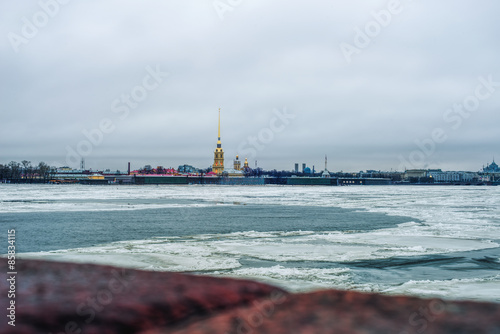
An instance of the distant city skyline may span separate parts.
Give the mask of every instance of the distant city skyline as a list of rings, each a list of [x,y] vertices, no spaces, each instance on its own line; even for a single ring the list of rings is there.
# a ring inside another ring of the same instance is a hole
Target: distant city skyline
[[[499,3],[492,0],[475,3],[407,1],[338,2],[322,1],[311,3],[248,1],[218,6],[211,1],[180,2],[87,1],[83,3],[44,0],[32,3],[6,2],[1,4],[0,49],[2,53],[0,89],[0,163],[25,160],[78,168],[79,158],[84,157],[89,168],[125,170],[129,161],[135,169],[146,165],[172,167],[187,164],[202,168],[212,167],[217,139],[217,111],[222,108],[221,138],[226,166],[230,166],[236,154],[265,169],[293,170],[295,162],[323,171],[326,154],[330,171],[397,170],[420,168],[478,171],[495,157],[500,160],[500,62],[500,46],[497,41]]]
[[[432,170],[453,171],[476,172],[498,172],[498,166],[494,157],[492,160],[482,164],[479,168],[475,169],[441,168],[443,167],[425,168],[409,168],[401,170],[397,169],[381,169],[363,168],[355,170],[332,170],[332,168],[328,167],[328,172],[333,173],[353,173],[374,171],[377,172],[404,172],[407,170]],[[140,170],[149,165],[153,170],[159,167],[166,169],[173,169],[177,170],[180,167],[190,166],[202,170],[213,168],[213,165],[207,166],[194,165],[187,163],[183,163],[174,165],[153,163],[149,163],[147,162],[134,165],[131,161],[131,170]],[[295,171],[295,164],[299,164],[299,173],[302,173],[303,164],[311,172],[320,173],[325,170],[324,165],[311,165],[305,162],[301,162],[299,163],[293,163],[290,168],[280,168],[270,167],[266,168],[258,164],[257,167],[267,171],[277,170],[278,171],[286,171],[291,172]],[[128,169],[128,162],[123,166],[116,168],[112,168],[108,166],[96,168],[88,164],[86,160],[82,160],[85,166],[84,170],[103,171],[115,171],[126,172]],[[0,165],[6,166],[12,161],[14,161],[20,164],[24,160],[28,161],[34,168],[40,163],[46,163],[47,160],[34,161],[23,159],[21,160],[11,160],[2,162],[0,160]],[[82,170],[80,161],[80,166],[72,166],[53,164],[48,163],[48,166],[58,168],[68,168],[76,170]],[[232,169],[234,158],[225,161],[226,169]],[[253,169],[255,168],[255,164],[250,167],[250,160],[249,163],[249,167]],[[242,161],[240,156],[240,162]],[[488,170],[492,168],[494,170]]]

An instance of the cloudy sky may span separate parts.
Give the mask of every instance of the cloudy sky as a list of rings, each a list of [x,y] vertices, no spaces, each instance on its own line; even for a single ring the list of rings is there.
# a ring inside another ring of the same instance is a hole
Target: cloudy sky
[[[87,169],[125,169],[129,160],[135,169],[146,164],[176,167],[184,163],[204,168],[211,165],[216,144],[218,107],[222,115],[222,144],[228,166],[237,153],[266,169],[292,169],[295,162],[323,168],[326,153],[331,171],[388,170],[421,167],[455,170],[478,170],[495,155],[500,161],[500,19],[500,3],[494,0],[462,1],[443,0],[337,1],[234,0],[152,1],[42,0],[38,1],[3,1],[0,5],[0,163],[25,160],[77,167],[80,156],[85,158]]]

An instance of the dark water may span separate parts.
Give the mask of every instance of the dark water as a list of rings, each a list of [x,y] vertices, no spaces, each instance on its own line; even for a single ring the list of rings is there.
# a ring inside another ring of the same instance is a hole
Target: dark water
[[[118,211],[10,213],[0,215],[0,225],[17,230],[17,252],[34,252],[93,246],[116,241],[149,239],[155,237],[185,236],[203,234],[221,234],[244,231],[256,231],[260,232],[279,231],[362,231],[393,227],[398,224],[416,220],[407,217],[386,215],[381,213],[358,212],[353,210],[331,207],[279,206],[274,205],[223,205],[209,207],[171,208]],[[7,249],[5,237],[2,249]]]

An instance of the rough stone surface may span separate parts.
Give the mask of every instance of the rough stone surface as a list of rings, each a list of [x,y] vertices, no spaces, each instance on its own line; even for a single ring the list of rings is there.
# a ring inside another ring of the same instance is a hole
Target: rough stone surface
[[[408,297],[395,297],[346,291],[331,290],[292,295],[274,287],[249,281],[206,277],[162,272],[148,272],[104,266],[25,260],[17,262],[16,308],[16,327],[10,327],[5,319],[0,322],[0,333],[134,333],[149,334],[172,333],[288,333],[391,333],[402,334],[425,333],[477,333],[500,334],[500,304],[465,302],[456,302]],[[1,306],[8,304],[5,260],[0,267],[0,292]]]
[[[463,334],[467,333],[482,334],[500,333],[500,304],[465,302],[455,302],[407,297],[386,296],[348,291],[329,290],[305,294],[286,295],[277,303],[272,303],[268,298],[252,303],[253,305],[238,308],[201,321],[197,321],[174,330],[158,330],[148,331],[141,334],[193,334],[210,333],[245,334],[249,333],[290,334],[334,333],[356,334],[365,333],[389,334],[387,333],[404,334],[422,333],[433,334],[444,333]]]
[[[86,264],[77,264],[30,260],[18,260],[16,266],[17,271],[16,294],[16,327],[8,326],[5,307],[0,324],[0,333],[135,333],[152,328],[173,326],[187,320],[202,319],[208,316],[239,305],[244,305],[259,298],[283,291],[274,287],[250,281],[217,278],[161,272],[149,272]],[[8,305],[9,301],[7,294],[8,288],[6,279],[7,265],[5,259],[0,267],[0,306]]]

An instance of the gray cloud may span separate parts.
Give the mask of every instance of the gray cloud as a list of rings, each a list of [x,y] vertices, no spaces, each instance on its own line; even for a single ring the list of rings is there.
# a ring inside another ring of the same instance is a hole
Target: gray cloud
[[[500,26],[497,16],[500,4],[492,0],[470,3],[401,0],[402,12],[392,17],[390,24],[380,29],[380,33],[348,63],[339,48],[340,43],[354,43],[356,26],[362,29],[374,19],[371,13],[387,9],[389,1],[315,1],[308,3],[293,1],[256,1],[243,1],[220,19],[211,1],[182,2],[132,1],[69,1],[25,44],[19,45],[19,52],[14,52],[8,37],[11,32],[21,35],[24,17],[31,21],[41,7],[36,3],[5,2],[1,4],[0,51],[2,55],[0,89],[0,161],[21,160],[65,162],[67,146],[75,147],[85,138],[81,131],[98,128],[102,119],[109,118],[115,127],[86,158],[88,167],[124,169],[128,160],[137,168],[147,163],[174,167],[186,163],[207,168],[212,162],[217,130],[217,108],[222,107],[223,122],[222,139],[228,165],[250,136],[256,136],[271,123],[274,109],[286,109],[297,117],[259,151],[255,158],[263,168],[291,169],[296,161],[322,169],[324,155],[328,153],[330,170],[394,169],[400,166],[399,156],[408,157],[417,147],[414,141],[429,138],[434,128],[443,128],[448,136],[422,164],[429,167],[476,170],[494,154],[499,155],[500,88],[454,130],[443,118],[446,110],[475,92],[479,77],[491,75],[500,82],[499,46],[496,36]],[[147,66],[158,66],[170,75],[122,120],[112,109],[112,102],[142,84]]]

